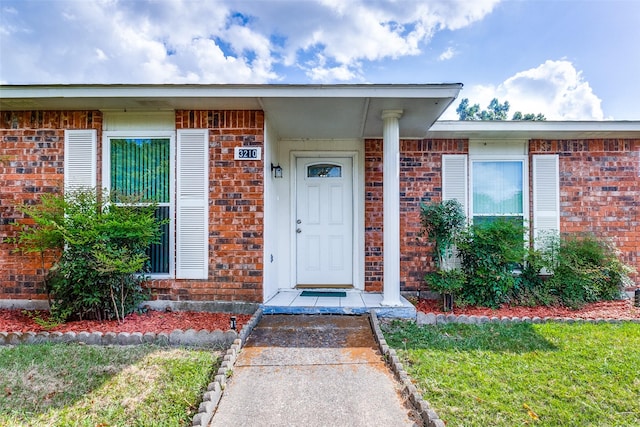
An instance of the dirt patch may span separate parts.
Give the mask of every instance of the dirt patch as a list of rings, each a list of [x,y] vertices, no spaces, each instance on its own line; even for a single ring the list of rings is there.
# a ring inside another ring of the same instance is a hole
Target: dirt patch
[[[219,330],[225,331],[230,329],[230,320],[232,316],[236,317],[238,332],[250,319],[251,315],[220,313],[194,312],[168,312],[150,311],[140,314],[135,313],[126,317],[123,323],[115,321],[70,321],[52,328],[45,328],[34,321],[34,315],[44,319],[48,319],[48,312],[37,312],[31,311],[31,317],[24,310],[10,309],[0,309],[0,332],[39,332],[43,331],[56,332],[113,332],[117,333],[124,332],[130,333],[135,332],[169,333],[177,329],[185,331],[189,329],[214,331]]]
[[[417,305],[418,310],[425,313],[485,316],[492,317],[538,317],[542,318],[547,317],[559,317],[577,319],[640,319],[640,307],[634,307],[631,300],[611,301],[605,301],[589,304],[579,310],[574,310],[564,307],[521,307],[503,306],[498,309],[494,309],[482,307],[468,307],[464,308],[454,307],[453,312],[444,312],[442,309],[442,300],[420,300]]]

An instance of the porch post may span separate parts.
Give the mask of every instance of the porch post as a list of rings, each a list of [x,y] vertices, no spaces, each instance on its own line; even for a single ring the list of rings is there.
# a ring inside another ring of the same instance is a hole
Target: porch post
[[[383,124],[383,258],[383,298],[382,305],[389,306],[401,306],[400,293],[400,200],[399,157],[400,153],[399,120],[402,115],[403,110],[384,110],[382,114]]]

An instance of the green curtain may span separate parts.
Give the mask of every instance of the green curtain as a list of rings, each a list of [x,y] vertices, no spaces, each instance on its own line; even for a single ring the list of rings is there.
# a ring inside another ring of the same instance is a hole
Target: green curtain
[[[154,139],[137,138],[133,139],[110,139],[111,155],[111,190],[118,200],[117,195],[132,196],[140,196],[143,201],[154,201],[159,203],[156,213],[156,218],[163,220],[169,218],[170,206],[170,139]],[[151,245],[147,252],[150,258],[148,273],[169,273],[169,225],[165,223],[162,227],[161,243]]]
[[[169,139],[111,139],[111,190],[117,194],[130,195],[140,195],[143,200],[151,200],[161,203],[170,203],[169,184],[169,172],[170,146]]]

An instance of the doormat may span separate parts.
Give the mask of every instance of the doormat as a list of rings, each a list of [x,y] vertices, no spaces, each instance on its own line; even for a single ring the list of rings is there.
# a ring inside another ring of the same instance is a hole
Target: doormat
[[[306,290],[301,292],[300,296],[317,297],[346,297],[346,292],[340,291],[310,291]]]

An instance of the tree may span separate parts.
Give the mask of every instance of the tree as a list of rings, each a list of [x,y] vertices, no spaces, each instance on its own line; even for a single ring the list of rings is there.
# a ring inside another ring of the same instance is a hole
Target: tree
[[[460,120],[464,121],[471,120],[493,121],[500,120],[507,120],[507,114],[510,108],[508,100],[501,104],[497,98],[492,99],[486,110],[480,110],[479,104],[470,105],[468,98],[463,98],[456,110]],[[523,115],[519,110],[512,116],[512,120],[542,121],[546,120],[544,115],[540,113],[536,115],[531,113]]]
[[[459,115],[459,120],[463,121],[472,120],[476,120],[479,113],[479,108],[480,110],[479,104],[474,104],[473,106],[469,106],[469,98],[463,98],[455,112]]]
[[[536,115],[532,113],[524,114],[524,115],[519,111],[518,111],[513,114],[512,120],[534,121],[545,121],[546,117],[542,114],[540,113]]]

